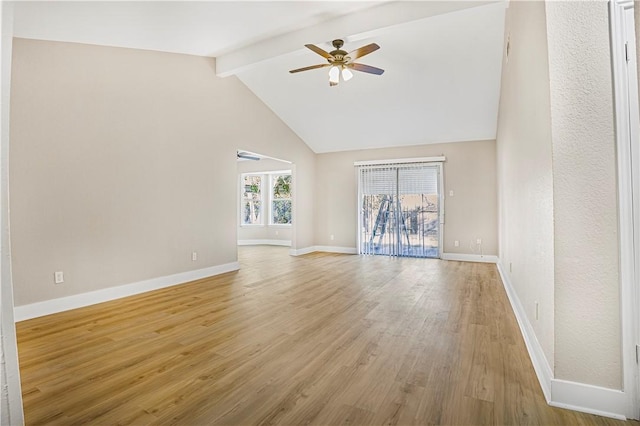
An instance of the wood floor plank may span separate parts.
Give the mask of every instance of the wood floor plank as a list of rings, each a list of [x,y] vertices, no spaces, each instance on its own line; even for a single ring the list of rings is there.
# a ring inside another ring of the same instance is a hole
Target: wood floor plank
[[[145,424],[207,425],[212,424],[377,424],[400,425],[479,424],[573,424],[598,425],[635,424],[553,408],[546,404],[494,265],[448,261],[316,253],[292,258],[283,247],[240,247],[239,254],[241,270],[132,297],[18,323],[17,327],[26,425]]]

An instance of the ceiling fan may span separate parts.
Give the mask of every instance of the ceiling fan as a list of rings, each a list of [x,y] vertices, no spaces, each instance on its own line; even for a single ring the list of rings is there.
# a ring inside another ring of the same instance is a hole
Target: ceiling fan
[[[339,82],[341,74],[344,82],[350,80],[353,76],[352,70],[378,75],[383,74],[385,70],[371,66],[353,62],[362,57],[379,49],[379,45],[372,43],[348,53],[341,49],[344,43],[340,38],[332,41],[335,50],[328,52],[312,44],[306,44],[305,47],[324,57],[329,62],[326,64],[320,64],[292,70],[288,72],[295,73],[320,68],[331,67],[329,71],[329,86],[336,86]]]
[[[262,158],[261,157],[255,154],[249,152],[241,151],[237,151],[237,159],[240,160],[249,160],[258,161]]]

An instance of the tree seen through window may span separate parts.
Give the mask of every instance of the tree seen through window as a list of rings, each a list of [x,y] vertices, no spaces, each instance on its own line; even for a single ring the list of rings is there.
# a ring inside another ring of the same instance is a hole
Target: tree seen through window
[[[272,188],[271,217],[271,224],[292,224],[292,210],[291,187],[291,174],[283,174],[281,175],[271,175]]]
[[[258,225],[262,224],[262,175],[245,175],[243,178],[243,190],[242,225]]]

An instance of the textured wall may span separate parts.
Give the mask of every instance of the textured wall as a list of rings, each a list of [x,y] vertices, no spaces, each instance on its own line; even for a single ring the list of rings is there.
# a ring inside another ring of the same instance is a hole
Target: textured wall
[[[17,306],[236,261],[237,185],[236,149],[241,148],[291,160],[300,165],[298,206],[300,211],[311,211],[314,156],[307,146],[236,78],[216,78],[212,59],[193,56],[55,42],[14,39],[11,109],[11,224],[15,299]],[[298,244],[313,245],[312,214],[299,219]],[[65,272],[65,284],[53,284],[53,273],[60,270]],[[191,262],[191,251],[198,251],[198,261]]]
[[[550,75],[553,153],[555,252],[555,378],[621,389],[621,336],[618,270],[617,214],[615,144],[614,138],[608,12],[606,2],[547,2],[546,7]]]
[[[511,2],[507,12],[505,38],[509,44],[509,56],[504,55],[497,137],[499,211],[500,258],[543,350],[550,368],[554,366],[554,305],[553,196],[551,128],[547,39],[544,2],[518,2]],[[535,318],[535,302],[539,302],[539,320]]]
[[[444,171],[445,203],[444,252],[474,254],[475,240],[481,237],[484,255],[497,255],[497,219],[495,145],[495,141],[479,141],[444,144],[433,144],[396,148],[349,151],[317,155],[317,183],[315,188],[317,213],[316,222],[316,241],[318,245],[349,247],[357,247],[357,183],[354,162],[359,161],[416,157],[445,156]],[[454,240],[460,241],[460,247],[454,247]],[[454,197],[449,196],[449,190],[454,190]],[[330,240],[332,233],[336,239]]]

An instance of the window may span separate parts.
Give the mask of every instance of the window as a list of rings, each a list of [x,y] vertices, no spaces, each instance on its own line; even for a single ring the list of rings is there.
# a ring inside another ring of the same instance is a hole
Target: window
[[[242,225],[263,225],[262,207],[263,205],[262,196],[262,189],[263,175],[253,175],[249,174],[242,176]]]
[[[290,225],[292,222],[291,174],[271,174],[271,205],[270,224],[275,225]]]
[[[283,171],[259,173],[249,173],[241,175],[241,198],[240,213],[242,226],[265,226],[265,217],[268,217],[268,225],[287,226],[292,224],[292,201],[291,188],[292,178],[291,171]]]

